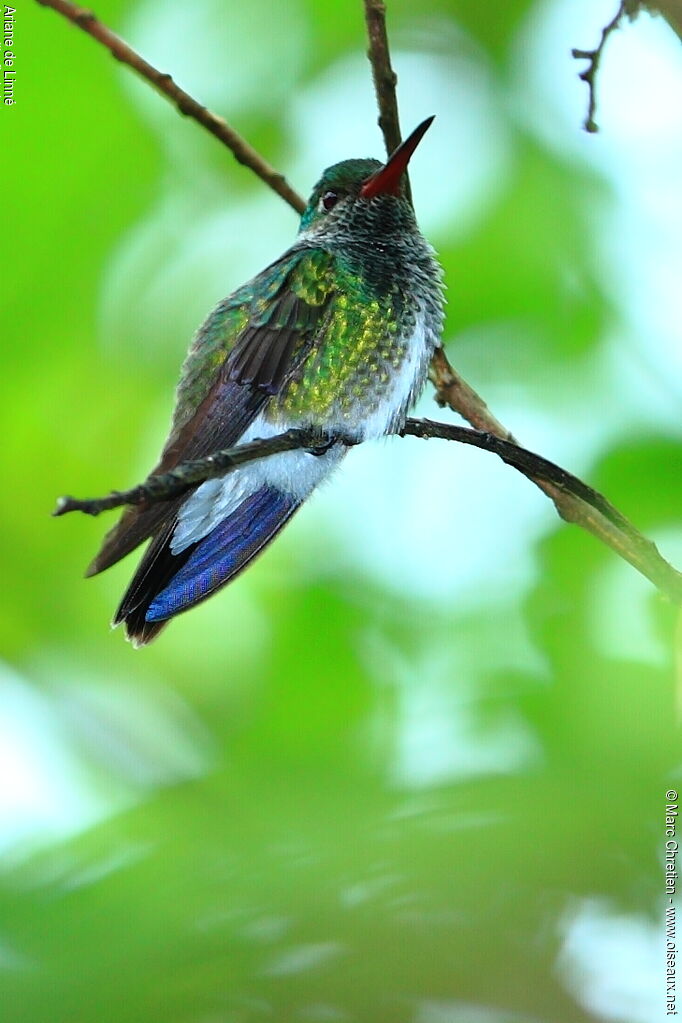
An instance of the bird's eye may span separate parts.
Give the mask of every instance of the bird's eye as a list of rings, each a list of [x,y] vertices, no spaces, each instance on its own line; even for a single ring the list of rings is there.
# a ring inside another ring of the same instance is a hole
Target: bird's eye
[[[324,211],[329,211],[335,206],[339,199],[339,195],[333,191],[328,191],[321,197],[320,206]]]

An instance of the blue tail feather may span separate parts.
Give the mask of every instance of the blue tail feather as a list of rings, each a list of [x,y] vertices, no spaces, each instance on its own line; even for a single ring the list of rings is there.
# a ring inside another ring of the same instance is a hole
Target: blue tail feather
[[[300,505],[294,498],[268,486],[263,486],[243,501],[237,509],[200,541],[186,562],[151,602],[145,614],[146,622],[164,621],[202,600],[227,582],[250,562],[279,531]]]

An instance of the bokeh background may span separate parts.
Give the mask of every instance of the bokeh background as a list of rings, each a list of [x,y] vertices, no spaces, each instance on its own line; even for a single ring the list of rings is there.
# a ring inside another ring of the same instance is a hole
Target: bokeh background
[[[15,20],[16,106],[2,109],[3,363],[0,379],[3,465],[0,717],[0,1015],[4,1023],[246,1023],[257,1021],[412,1023],[653,1023],[664,1018],[663,858],[665,791],[682,782],[676,716],[675,611],[633,570],[576,528],[563,525],[537,489],[485,453],[434,441],[392,440],[358,449],[253,569],[213,600],[173,623],[153,647],[136,652],[107,626],[134,559],[91,581],[80,576],[112,519],[49,519],[57,494],[93,495],[138,481],[152,465],[166,432],[178,369],[193,330],[214,303],[280,253],[296,233],[296,217],[215,142],[54,13],[20,0]],[[582,132],[587,96],[569,49],[593,46],[616,0],[391,0],[389,22],[405,130],[433,112],[438,117],[413,162],[413,190],[422,227],[440,253],[450,290],[445,340],[450,358],[519,438],[603,489],[678,565],[682,564],[682,244],[682,50],[666,23],[644,15],[611,38],[599,78],[599,136]],[[381,153],[359,1],[99,0],[97,12],[155,63],[232,122],[304,193],[331,161]],[[428,393],[419,410],[437,413]]]

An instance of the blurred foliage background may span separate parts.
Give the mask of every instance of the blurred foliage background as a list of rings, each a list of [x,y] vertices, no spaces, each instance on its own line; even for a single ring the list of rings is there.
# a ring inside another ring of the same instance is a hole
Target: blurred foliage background
[[[0,722],[0,1003],[3,1023],[245,1023],[252,1020],[447,1023],[651,1023],[663,1018],[663,814],[666,789],[682,783],[675,715],[675,611],[642,579],[586,534],[562,524],[536,489],[484,453],[432,441],[391,440],[356,452],[255,567],[215,599],[174,622],[155,645],[137,653],[107,626],[133,560],[91,581],[80,578],[108,522],[48,516],[60,492],[94,495],[139,480],[152,464],[166,432],[179,365],[193,330],[214,303],[280,253],[296,233],[296,217],[223,149],[54,13],[22,0],[16,13],[16,106],[3,109],[3,458]],[[644,16],[612,37],[600,73],[599,137],[581,132],[587,98],[569,49],[594,45],[616,0],[391,0],[389,22],[405,131],[432,112],[438,118],[413,163],[413,191],[422,226],[441,255],[450,292],[446,339],[450,358],[519,438],[603,489],[679,566],[682,562],[682,330],[679,310],[682,222],[682,55],[666,24]],[[96,12],[151,60],[228,119],[304,193],[331,161],[382,154],[358,0],[163,3],[159,0],[100,0]],[[437,415],[428,393],[419,410]]]

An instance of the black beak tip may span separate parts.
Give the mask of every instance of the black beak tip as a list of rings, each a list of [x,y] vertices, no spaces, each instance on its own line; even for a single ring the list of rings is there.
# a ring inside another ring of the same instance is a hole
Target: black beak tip
[[[423,120],[411,133],[403,142],[396,152],[403,148],[408,149],[411,155],[433,122],[436,115],[434,114]]]
[[[428,130],[435,119],[436,115],[435,114],[428,117],[421,122],[416,128],[412,134],[421,138],[426,132]]]

